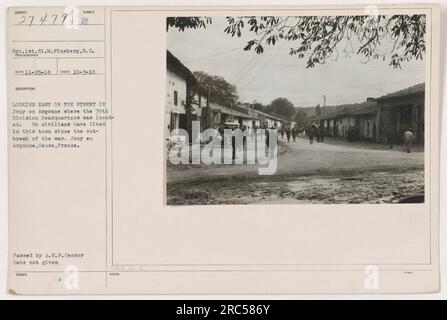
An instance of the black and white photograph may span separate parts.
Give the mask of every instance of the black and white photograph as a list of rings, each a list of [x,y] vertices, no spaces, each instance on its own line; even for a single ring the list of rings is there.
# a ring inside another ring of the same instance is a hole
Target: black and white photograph
[[[54,297],[117,295],[121,296],[174,297],[247,297],[247,303],[210,303],[177,302],[163,312],[182,318],[189,315],[210,318],[214,316],[274,315],[286,308],[265,302],[251,303],[258,296],[275,299],[318,297],[366,298],[371,297],[445,297],[445,259],[442,244],[446,243],[442,220],[445,180],[445,112],[445,37],[441,32],[447,6],[427,3],[351,3],[332,0],[321,4],[294,0],[286,4],[248,3],[146,4],[134,6],[118,1],[116,5],[56,6],[41,5],[5,7],[5,94],[4,123],[5,215],[4,285],[7,298],[38,295]]]
[[[165,108],[167,205],[264,204],[305,204],[424,203],[424,174],[425,52],[425,15],[381,15],[372,10],[360,16],[263,16],[167,17],[166,103]]]

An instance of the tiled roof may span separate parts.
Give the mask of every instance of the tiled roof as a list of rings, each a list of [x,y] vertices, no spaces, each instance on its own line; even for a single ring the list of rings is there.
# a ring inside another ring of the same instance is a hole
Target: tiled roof
[[[167,68],[172,71],[178,74],[183,76],[185,79],[195,84],[196,80],[194,76],[190,70],[184,65],[182,64],[180,60],[173,55],[168,49],[167,52]]]
[[[338,111],[331,112],[321,117],[321,120],[334,118],[347,115],[356,115],[372,113],[377,110],[377,101],[395,98],[404,96],[408,95],[424,93],[425,91],[425,83],[421,83],[398,91],[387,94],[376,99],[376,101],[369,101],[361,103],[350,104],[342,105],[337,106]]]
[[[234,116],[245,118],[250,118],[251,120],[251,115],[247,113],[240,112],[240,111],[223,106],[215,103],[210,103],[210,105],[211,109],[218,110],[220,110],[222,113]]]
[[[271,115],[264,112],[258,111],[260,110],[254,110],[258,113],[268,118],[270,118],[276,120],[285,122],[289,122],[290,121],[281,118],[277,116]]]
[[[398,97],[415,94],[422,93],[426,92],[425,91],[425,83],[421,83],[407,88],[405,89],[394,92],[380,97],[380,98],[377,99],[380,100]]]
[[[356,115],[365,114],[369,113],[374,112],[377,110],[377,102],[373,101],[367,101],[365,102],[352,104],[338,105],[337,107],[338,111],[331,112],[325,115],[320,118],[321,120],[330,119],[342,116],[351,115]]]
[[[375,101],[369,101],[364,103],[363,103],[357,108],[352,111],[351,114],[357,115],[366,114],[372,113],[377,111],[377,102]]]
[[[234,109],[214,103],[210,103],[210,108],[216,110],[220,110],[222,113],[238,117],[249,119],[259,120],[259,114],[263,115],[264,117],[284,122],[288,122],[288,121],[272,115],[262,112],[258,110],[254,110],[254,114],[252,116],[251,113],[246,112],[242,112],[243,109],[241,108]]]

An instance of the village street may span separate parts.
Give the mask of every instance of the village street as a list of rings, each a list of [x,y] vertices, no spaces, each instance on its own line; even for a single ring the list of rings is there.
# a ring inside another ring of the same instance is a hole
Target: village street
[[[280,203],[394,203],[405,197],[424,193],[424,152],[405,153],[402,146],[395,146],[392,150],[384,146],[367,148],[360,144],[344,145],[323,142],[310,144],[304,137],[298,137],[295,143],[279,138],[278,170],[273,176],[259,176],[258,165],[182,165],[178,166],[168,165],[167,176],[167,184],[168,204],[223,204]]]

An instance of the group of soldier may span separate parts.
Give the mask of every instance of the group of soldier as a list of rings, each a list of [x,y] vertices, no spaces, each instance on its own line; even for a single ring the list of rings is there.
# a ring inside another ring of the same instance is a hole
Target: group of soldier
[[[296,140],[296,138],[299,134],[299,132],[297,128],[291,128],[293,129],[287,128],[281,128],[280,131],[281,137],[283,140],[285,135],[286,137],[288,142],[290,142],[290,138],[292,137],[294,143]]]
[[[304,129],[299,129],[295,127],[291,129],[289,128],[284,128],[280,129],[280,133],[282,138],[286,137],[288,142],[290,142],[291,137],[294,143],[295,142],[297,137],[303,134],[307,135],[310,144],[313,144],[314,140],[318,141],[316,142],[323,142],[324,138],[320,131],[319,127],[315,124],[310,124]]]
[[[305,129],[300,129],[296,127],[291,128],[289,127],[278,129],[282,139],[286,138],[288,143],[292,142],[290,141],[296,142],[297,137],[301,135],[307,135],[309,140],[309,144],[313,144],[314,141],[319,142],[324,142],[324,136],[320,130],[319,126],[314,123],[310,123],[312,124],[307,125]],[[406,152],[410,153],[412,145],[414,141],[414,135],[411,128],[408,128],[404,133],[403,137],[405,149]],[[267,147],[269,146],[269,130],[274,128],[263,127],[259,128],[257,127],[253,129],[249,129],[250,135],[255,135],[258,129],[264,129],[266,135],[265,139]],[[234,158],[236,149],[235,142],[235,137],[232,138],[233,158]],[[391,139],[387,141],[390,143],[390,148],[394,147]],[[244,135],[243,142],[243,148],[246,144],[246,138]],[[223,127],[219,127],[219,132],[223,135]],[[244,132],[248,128],[245,126],[243,126],[242,131]],[[223,140],[222,143],[223,146]]]

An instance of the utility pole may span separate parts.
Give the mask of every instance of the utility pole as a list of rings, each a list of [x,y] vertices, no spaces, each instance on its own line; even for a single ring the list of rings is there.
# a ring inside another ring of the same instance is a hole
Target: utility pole
[[[327,131],[325,132],[326,134],[329,129],[328,126],[329,126],[328,124],[328,120],[324,121],[326,124],[326,126],[323,126],[323,130]],[[323,108],[326,107],[326,101],[327,99],[325,93],[323,96]],[[320,137],[323,139],[324,139],[324,134]]]
[[[251,124],[252,128],[256,127],[254,125],[254,105],[252,110],[252,106],[250,102],[249,107],[249,111],[251,115]]]
[[[206,111],[206,127],[209,128],[210,126],[210,114],[211,116],[210,107],[210,87],[208,86],[207,90],[207,94]]]

